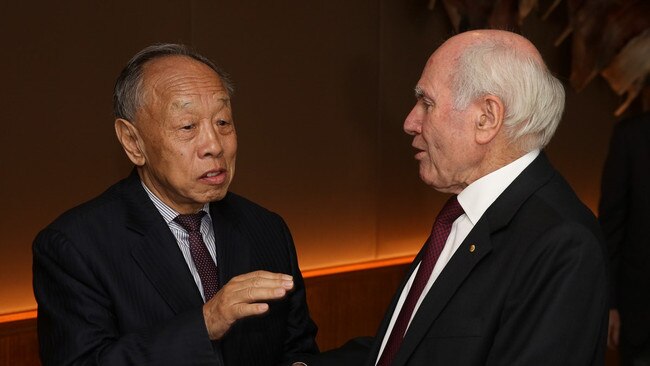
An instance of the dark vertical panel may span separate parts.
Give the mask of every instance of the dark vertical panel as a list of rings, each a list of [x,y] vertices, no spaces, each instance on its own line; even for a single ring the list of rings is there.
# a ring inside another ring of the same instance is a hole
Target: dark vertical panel
[[[405,134],[402,127],[405,118],[415,103],[414,89],[425,63],[432,52],[449,34],[450,25],[441,3],[432,11],[427,10],[427,1],[410,0],[408,1],[382,1],[381,54],[382,65],[380,91],[381,121],[380,142],[381,140],[380,170],[389,174],[382,175],[379,185],[380,192],[378,225],[379,229],[378,257],[387,257],[412,254],[417,252],[427,237],[438,209],[446,201],[445,196],[436,192],[421,181],[418,174],[418,163],[414,159],[414,151],[411,145],[412,137]]]
[[[234,1],[210,2],[194,1],[193,39],[197,47],[219,62],[234,78],[237,89],[234,101],[234,110],[239,136],[238,166],[233,189],[282,214],[289,224],[295,237],[302,267],[310,268],[374,258],[376,222],[376,187],[383,174],[377,172],[378,9],[377,0],[351,1],[342,0],[309,2],[286,0],[251,4]]]
[[[189,39],[189,6],[182,0],[161,2],[154,7],[146,6],[141,3],[122,0],[107,2],[98,1],[32,2],[6,2],[0,14],[0,32],[5,37],[0,65],[3,72],[3,87],[0,102],[3,130],[0,134],[0,153],[2,177],[0,181],[0,200],[2,207],[0,250],[0,314],[34,308],[31,289],[31,242],[37,231],[65,210],[101,192],[111,183],[128,173],[130,167],[114,136],[112,110],[112,88],[117,74],[132,54],[149,43],[157,41]]]

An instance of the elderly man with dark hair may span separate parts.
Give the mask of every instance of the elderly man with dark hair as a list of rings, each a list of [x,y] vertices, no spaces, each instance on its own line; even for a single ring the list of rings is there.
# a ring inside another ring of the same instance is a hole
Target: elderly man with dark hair
[[[549,72],[536,48],[525,38],[507,31],[477,30],[455,35],[437,49],[429,59],[415,88],[416,104],[404,122],[404,130],[411,136],[421,179],[437,191],[452,194],[434,223],[431,236],[415,259],[403,283],[396,294],[374,339],[358,339],[339,349],[305,361],[310,365],[369,365],[390,366],[443,365],[447,366],[520,365],[603,365],[607,325],[607,287],[603,238],[593,214],[579,200],[541,150],[550,140],[560,120],[564,105],[564,87]]]
[[[305,354],[318,352],[315,342],[316,328],[309,315],[305,298],[305,291],[289,229],[279,216],[227,190],[234,174],[237,143],[231,107],[232,86],[227,76],[207,59],[180,45],[165,44],[148,47],[133,57],[117,80],[114,95],[117,137],[135,168],[133,173],[98,197],[63,214],[39,234],[34,243],[34,290],[38,305],[38,329],[43,365],[269,365],[288,364]]]

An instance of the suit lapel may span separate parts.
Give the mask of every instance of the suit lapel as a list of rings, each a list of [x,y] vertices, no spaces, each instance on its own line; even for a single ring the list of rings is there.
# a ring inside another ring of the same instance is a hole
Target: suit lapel
[[[478,263],[490,253],[493,247],[491,237],[493,233],[506,227],[524,202],[540,187],[550,180],[555,173],[543,152],[538,156],[495,201],[483,215],[454,254],[437,279],[425,297],[411,323],[396,357],[394,362],[395,366],[405,365],[411,355],[444,308],[455,293]],[[395,299],[387,317],[389,320],[395,307]],[[419,262],[419,254],[413,264]],[[475,250],[469,250],[473,244]],[[375,358],[378,351],[378,348],[375,352]]]
[[[135,170],[127,180],[124,192],[124,197],[127,207],[127,228],[140,235],[140,240],[133,248],[131,252],[134,259],[159,293],[175,313],[179,313],[191,308],[202,305],[203,300],[175,239],[166,223],[145,192],[141,185],[139,177]]]
[[[217,263],[219,274],[219,287],[223,286],[233,277],[250,271],[251,247],[250,242],[246,236],[242,233],[233,202],[231,194],[229,192],[226,197],[220,201],[214,202],[210,205],[210,212],[214,228],[217,250]]]
[[[470,233],[449,261],[425,297],[410,325],[393,364],[396,366],[405,364],[409,357],[445,306],[473,269],[493,248],[489,238],[489,232],[487,224],[479,222]],[[474,245],[474,250],[470,251],[470,245]]]

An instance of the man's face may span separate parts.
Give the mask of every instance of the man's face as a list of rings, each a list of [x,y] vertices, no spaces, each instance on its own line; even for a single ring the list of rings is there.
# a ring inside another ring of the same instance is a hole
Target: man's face
[[[221,199],[225,196],[234,174],[237,143],[229,95],[217,74],[209,67],[188,57],[170,56],[154,60],[144,66],[143,83],[143,105],[138,111],[134,123],[140,142],[139,147],[144,156],[143,163],[138,165],[140,175],[147,187],[168,205],[181,213],[197,212],[205,203]]]
[[[453,51],[444,45],[432,55],[427,64],[416,87],[417,102],[407,117],[404,123],[405,132],[414,136],[412,145],[417,151],[415,157],[419,162],[419,171],[421,179],[427,184],[442,192],[458,193],[469,184],[480,159],[474,137],[474,126],[475,106],[471,104],[465,111],[458,111],[453,109],[453,93],[450,87],[453,70]]]

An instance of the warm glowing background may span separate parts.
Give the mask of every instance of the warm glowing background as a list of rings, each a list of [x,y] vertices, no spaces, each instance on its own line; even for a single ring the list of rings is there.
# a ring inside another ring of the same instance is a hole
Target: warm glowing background
[[[64,210],[93,197],[131,170],[114,136],[111,108],[112,83],[124,64],[136,51],[153,42],[182,42],[193,46],[230,72],[236,84],[234,110],[239,136],[238,170],[232,189],[283,215],[292,230],[304,270],[415,254],[426,236],[434,216],[445,197],[420,183],[409,137],[402,133],[401,124],[413,103],[413,87],[429,54],[452,29],[440,5],[431,13],[423,0],[385,0],[271,1],[265,2],[177,0],[154,2],[152,7],[133,0],[97,1],[5,2],[0,8],[0,34],[4,35],[0,67],[2,71],[0,154],[0,201],[2,205],[0,225],[0,314],[35,309],[31,286],[31,241],[37,232]],[[598,201],[600,173],[618,99],[599,78],[578,95],[569,88],[565,118],[548,150],[549,157],[593,210]],[[551,68],[566,82],[569,72],[569,41],[557,48],[552,45],[566,23],[565,18],[542,21],[535,14],[525,21],[524,33],[538,45]]]

